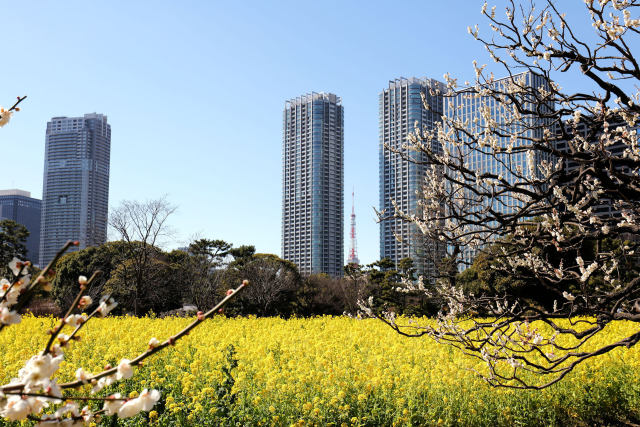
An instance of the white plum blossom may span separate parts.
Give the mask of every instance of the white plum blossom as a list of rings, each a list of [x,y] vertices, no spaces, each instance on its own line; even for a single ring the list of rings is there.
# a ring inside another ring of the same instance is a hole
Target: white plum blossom
[[[68,335],[64,334],[59,334],[57,338],[57,339],[62,347],[63,346],[67,344],[70,338]]]
[[[20,293],[20,287],[16,284],[10,289],[5,292],[0,293],[0,296],[4,298],[8,306],[11,306],[16,304],[18,300]]]
[[[121,393],[116,393],[110,396],[105,400],[103,408],[105,411],[105,415],[109,416],[117,414],[120,409],[124,403],[124,400],[118,400],[122,398]]]
[[[143,411],[147,412],[150,411],[155,404],[160,398],[160,392],[154,389],[150,391],[145,388],[141,393],[139,397],[137,398],[140,402]]]
[[[118,411],[118,417],[123,418],[133,417],[142,411],[149,411],[160,398],[160,393],[156,390],[147,391],[149,390],[144,389],[137,398],[128,401],[123,404]]]
[[[15,257],[14,257],[10,263],[9,262],[9,267],[14,275],[14,276],[18,276],[22,271],[24,266],[24,263],[19,259]]]
[[[104,297],[102,298],[101,298],[99,306],[97,310],[98,314],[102,317],[104,317],[118,305],[118,304],[113,298],[109,297]]]
[[[64,356],[62,355],[54,357],[50,354],[44,355],[37,355],[28,360],[23,368],[18,372],[19,378],[19,382],[26,384],[27,387],[40,384],[42,381],[47,380],[58,370],[59,366],[62,361]]]
[[[65,325],[77,328],[91,318],[86,313],[69,315],[60,323],[48,332],[54,335],[44,351],[30,358],[18,372],[17,378],[13,378],[9,384],[11,390],[18,389],[22,395],[0,392],[0,417],[10,421],[20,421],[32,416],[39,420],[36,426],[85,426],[94,420],[95,415],[87,405],[80,410],[73,396],[64,396],[55,376],[64,357],[62,348],[69,343],[71,337],[60,332]],[[30,276],[23,271],[30,264],[14,258],[9,265],[15,277],[13,283],[5,279],[0,279],[0,328],[20,322],[20,316],[11,307],[17,303],[30,281]],[[160,393],[156,390],[145,390],[135,399],[125,401],[118,393],[105,399],[104,413],[121,417],[133,416],[141,411],[149,411],[160,398]],[[95,376],[79,367],[75,373],[76,380],[83,384],[92,383],[92,394],[120,379],[129,379],[134,375],[130,360],[122,359],[118,365],[115,374],[104,376],[103,372],[99,380],[91,379]],[[113,298],[104,297],[95,312],[104,317],[118,305]],[[93,300],[88,296],[82,296],[78,301],[78,308],[82,309],[92,304]],[[58,405],[62,401],[67,402],[52,413],[42,415],[41,412],[52,404]],[[150,349],[160,345],[160,341],[152,337],[149,343]],[[81,293],[88,282],[86,277],[80,276]],[[50,281],[41,274],[36,284]],[[105,371],[112,367],[106,366]]]
[[[89,306],[93,303],[93,301],[91,297],[87,295],[81,297],[78,304],[79,308],[85,308]]]
[[[116,377],[112,375],[110,376],[106,376],[99,379],[94,385],[91,392],[96,393],[106,387],[112,384],[116,381]]]
[[[0,311],[0,323],[4,325],[8,325],[15,324],[19,323],[21,319],[19,315],[14,311],[9,310],[6,306],[1,306]]]
[[[77,380],[84,382],[88,381],[88,380],[91,376],[91,374],[86,372],[83,368],[78,368],[75,373],[75,376]]]
[[[132,377],[133,375],[133,369],[131,365],[130,364],[130,360],[126,359],[122,359],[119,364],[117,368],[117,372],[116,377],[118,380],[123,379],[128,379]]]
[[[71,315],[66,318],[65,321],[66,324],[72,327],[76,327],[80,325],[86,321],[87,319],[87,315],[85,314],[74,314],[76,315]]]
[[[4,407],[0,408],[0,415],[12,421],[24,419],[31,413],[31,409],[26,399],[22,399],[22,397],[18,396],[12,396],[8,398]]]

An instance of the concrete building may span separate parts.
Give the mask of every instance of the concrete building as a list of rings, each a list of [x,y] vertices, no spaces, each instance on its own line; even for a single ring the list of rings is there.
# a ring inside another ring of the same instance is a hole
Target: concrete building
[[[433,129],[440,119],[436,112],[443,111],[443,96],[430,93],[430,89],[444,91],[445,85],[437,80],[414,78],[399,78],[388,82],[389,86],[379,94],[379,203],[380,211],[385,213],[386,218],[380,222],[380,258],[390,258],[396,265],[402,258],[411,258],[418,272],[431,281],[437,274],[436,265],[445,255],[444,246],[424,237],[413,224],[393,216],[395,210],[393,202],[405,213],[417,213],[419,192],[422,187],[427,165],[415,163],[426,160],[418,153],[411,152],[402,146],[408,142],[407,136],[415,131],[415,127]],[[441,149],[438,141],[432,141],[432,148],[437,151]],[[431,109],[425,109],[422,100],[423,94]],[[395,150],[402,152],[416,162],[408,161]]]
[[[325,273],[337,278],[342,275],[344,262],[343,243],[344,226],[343,221],[343,159],[344,145],[343,122],[343,108],[340,97],[329,93],[311,93],[286,101],[283,116],[283,170],[282,241],[282,257],[296,264],[301,274]]]
[[[106,115],[95,114],[86,114],[82,117],[54,117],[47,123],[43,190],[40,254],[40,265],[46,265],[67,240],[79,240],[79,246],[75,250],[106,243],[107,231],[111,131]]]
[[[39,260],[40,231],[41,223],[41,200],[32,198],[30,192],[15,189],[9,190],[0,190],[0,219],[10,219],[26,227],[29,232],[29,236],[26,241],[27,257],[33,264],[37,264]]]

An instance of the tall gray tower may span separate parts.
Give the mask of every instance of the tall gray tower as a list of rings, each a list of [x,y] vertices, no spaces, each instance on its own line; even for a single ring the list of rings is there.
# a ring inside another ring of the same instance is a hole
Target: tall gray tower
[[[430,93],[431,89],[444,91],[445,85],[437,80],[413,78],[400,78],[389,82],[389,86],[379,94],[379,205],[386,218],[380,222],[380,258],[390,258],[396,265],[402,258],[411,258],[419,274],[425,275],[427,279],[433,279],[437,274],[436,265],[445,255],[444,247],[436,242],[424,238],[414,224],[393,216],[395,212],[394,202],[405,214],[417,214],[419,193],[423,185],[426,167],[425,160],[418,152],[408,150],[405,145],[408,141],[408,135],[414,131],[415,127],[432,129],[440,119],[437,112],[443,112],[443,96]],[[439,150],[440,146],[438,141],[432,141],[435,150]],[[423,95],[430,108],[426,109],[423,104]]]
[[[344,147],[343,120],[343,108],[339,96],[327,93],[312,93],[286,101],[283,117],[283,187],[282,230],[282,257],[297,264],[301,274],[324,273],[337,277],[342,276],[343,262],[343,155]]]
[[[111,128],[104,114],[86,114],[82,117],[54,117],[47,123],[43,191],[40,254],[40,266],[46,265],[67,240],[79,240],[79,249],[106,243],[107,230]]]

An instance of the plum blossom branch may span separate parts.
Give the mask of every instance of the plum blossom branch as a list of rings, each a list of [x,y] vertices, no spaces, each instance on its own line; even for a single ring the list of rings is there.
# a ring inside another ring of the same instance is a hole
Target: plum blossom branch
[[[132,417],[142,411],[149,411],[160,398],[158,390],[144,390],[135,398],[124,398],[118,393],[104,397],[94,396],[64,396],[63,389],[77,389],[87,384],[92,384],[92,394],[119,380],[132,378],[134,367],[140,365],[142,361],[170,345],[175,345],[177,341],[188,334],[191,330],[216,313],[232,298],[250,283],[245,280],[238,288],[229,291],[224,299],[206,313],[198,312],[197,318],[189,325],[162,343],[154,337],[150,340],[148,349],[132,360],[122,359],[116,367],[106,367],[103,372],[93,375],[78,367],[75,381],[59,385],[54,377],[64,356],[63,348],[75,339],[84,325],[95,316],[105,316],[118,304],[108,296],[102,298],[97,307],[89,314],[72,314],[75,309],[84,309],[93,303],[90,297],[83,295],[100,272],[96,272],[88,279],[81,275],[79,281],[80,289],[75,299],[55,328],[49,331],[50,337],[42,352],[28,360],[15,379],[8,384],[0,386],[0,416],[10,420],[30,419],[44,426],[80,423],[85,424],[96,420],[101,415],[116,415],[120,418]],[[68,242],[34,281],[30,282],[26,270],[30,263],[12,260],[11,267],[15,277],[12,283],[5,281],[0,301],[2,326],[18,323],[21,318],[12,311],[7,322],[4,311],[13,305],[20,306],[24,303],[23,299],[37,286],[46,285],[52,278],[52,267],[63,253],[78,242]],[[101,410],[93,411],[87,406],[80,408],[77,402],[88,402],[101,401],[105,403]],[[53,413],[38,416],[49,403],[66,402]],[[61,333],[65,326],[74,327],[69,336]]]

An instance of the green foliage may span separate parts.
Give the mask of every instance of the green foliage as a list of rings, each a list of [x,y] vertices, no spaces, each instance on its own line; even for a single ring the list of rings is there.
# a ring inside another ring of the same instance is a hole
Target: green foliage
[[[229,253],[234,259],[231,265],[239,265],[243,264],[252,260],[255,253],[255,247],[251,245],[243,245],[236,248],[229,249]]]
[[[167,254],[158,249],[151,259],[148,270],[141,287],[137,289],[129,284],[133,269],[124,247],[130,244],[118,241],[65,254],[55,266],[56,275],[52,285],[54,298],[59,307],[69,307],[78,291],[78,276],[83,275],[88,277],[98,270],[103,273],[94,281],[88,293],[96,302],[101,294],[111,294],[119,303],[117,310],[124,313],[134,311],[134,304],[143,314],[150,310],[161,312],[181,307],[183,288],[183,266],[189,255],[181,251],[174,251]]]
[[[499,244],[493,244],[475,258],[472,266],[459,273],[456,280],[457,284],[462,287],[466,294],[473,294],[477,296],[488,295],[502,295],[506,293],[513,295],[522,294],[526,288],[533,286],[535,287],[535,283],[520,276],[509,275],[497,269],[503,261],[501,251],[502,246]]]
[[[226,256],[230,254],[230,251],[236,251],[237,249],[232,248],[232,244],[225,242],[227,241],[221,240],[200,239],[190,243],[188,251],[191,255],[205,260],[209,266],[214,268],[220,266]]]
[[[378,310],[391,310],[398,314],[413,315],[431,315],[436,314],[440,307],[435,305],[425,297],[424,292],[398,292],[398,288],[403,286],[403,281],[415,282],[417,279],[413,259],[407,258],[400,259],[397,266],[388,258],[384,258],[360,269],[360,274],[365,274],[367,278],[367,286],[368,294],[374,296],[374,304]],[[357,275],[358,271],[352,268],[345,270],[347,274]]]
[[[142,281],[138,282],[138,286],[132,286],[131,273],[134,269],[131,259],[125,259],[112,271],[108,281],[104,284],[104,291],[112,295],[119,303],[119,308],[123,312],[144,314],[150,311],[162,312],[180,308],[182,304],[182,294],[183,288],[181,280],[181,264],[171,259],[179,256],[175,254],[167,254],[159,252],[149,259],[145,274]]]
[[[123,260],[121,255],[123,242],[110,242],[97,247],[90,247],[79,251],[67,253],[59,260],[54,268],[56,273],[52,285],[52,294],[59,307],[68,307],[73,301],[78,291],[78,278],[81,274],[87,277],[97,271],[103,272],[93,283],[88,294],[94,298],[102,293],[103,287],[110,277],[112,272]]]
[[[333,278],[328,275],[323,273],[313,274],[303,280],[295,296],[293,312],[297,315],[301,316],[324,315],[340,315],[347,311],[351,311],[351,308],[345,298],[349,298],[344,289],[350,285],[345,279],[339,278]]]
[[[29,232],[26,227],[12,220],[6,219],[2,219],[0,222],[0,261],[2,277],[7,277],[10,271],[7,266],[10,261],[15,257],[16,257],[22,260],[27,260],[27,256],[26,241],[29,235]],[[32,260],[32,262],[37,262],[37,260]]]
[[[233,416],[233,411],[237,395],[233,389],[235,382],[232,372],[238,365],[235,348],[231,343],[223,350],[225,362],[221,369],[223,380],[216,386],[216,395],[217,399],[214,405],[216,410],[216,414],[222,422],[226,421]]]
[[[589,294],[597,288],[604,291],[608,285],[604,280],[602,270],[592,274],[587,283],[582,283],[576,278],[563,280],[563,287],[547,287],[526,269],[519,269],[518,274],[504,271],[504,265],[509,255],[510,246],[508,237],[504,242],[497,242],[485,248],[474,260],[473,265],[456,275],[456,285],[461,287],[466,294],[478,297],[485,296],[507,296],[518,299],[528,304],[549,310],[553,309],[554,302],[563,301],[562,292]],[[616,254],[615,257],[622,261],[619,267],[621,277],[618,283],[626,283],[637,275],[637,265],[635,259],[631,257],[624,257],[622,253],[622,247],[630,243],[619,239],[605,238],[600,240],[585,240],[580,248],[559,252],[555,246],[538,246],[533,248],[533,253],[548,261],[553,265],[567,265],[575,260],[579,256],[588,264],[596,258],[596,254],[605,252]]]

